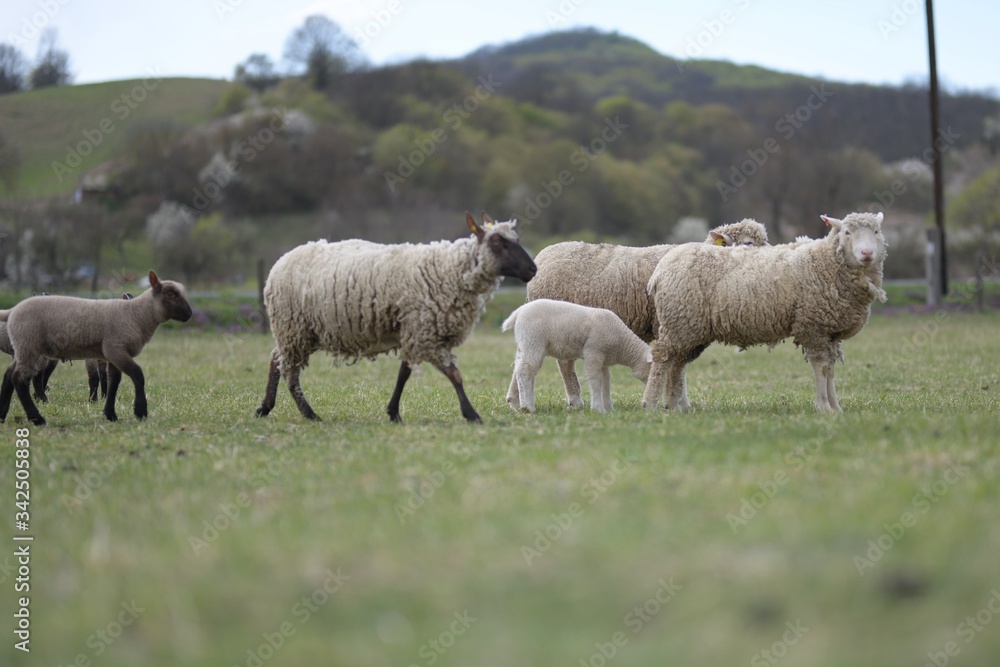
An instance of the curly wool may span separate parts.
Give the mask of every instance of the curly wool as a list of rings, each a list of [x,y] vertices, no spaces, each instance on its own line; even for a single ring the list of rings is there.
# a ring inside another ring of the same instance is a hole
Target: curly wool
[[[414,366],[425,361],[449,365],[455,360],[450,350],[465,341],[500,282],[499,265],[485,242],[479,243],[472,237],[451,242],[387,245],[358,240],[331,243],[323,240],[299,246],[281,257],[273,267],[263,293],[274,337],[285,365],[305,366],[311,353],[323,349],[341,360],[358,360],[397,350],[402,360]],[[512,223],[497,223],[485,228],[486,235],[499,234],[516,241]]]
[[[546,299],[565,301],[596,308],[606,308],[617,314],[634,333],[647,343],[655,338],[658,326],[655,304],[646,289],[649,279],[660,260],[677,245],[666,244],[644,247],[632,247],[609,244],[595,244],[571,241],[545,247],[534,259],[539,271],[527,287],[527,300]],[[711,231],[732,237],[736,244],[751,243],[758,246],[767,245],[767,235],[764,226],[750,218],[720,226]],[[706,244],[716,244],[711,234],[706,239]]]

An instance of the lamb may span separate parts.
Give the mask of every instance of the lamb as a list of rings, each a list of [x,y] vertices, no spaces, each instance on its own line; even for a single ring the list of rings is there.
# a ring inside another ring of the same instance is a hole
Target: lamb
[[[514,221],[491,223],[484,211],[482,227],[466,212],[470,237],[451,242],[385,245],[358,240],[331,243],[324,240],[299,246],[280,257],[271,270],[264,288],[264,300],[276,345],[272,353],[264,398],[256,413],[264,417],[274,408],[279,379],[282,375],[301,414],[309,420],[319,419],[301,392],[300,374],[312,353],[323,349],[341,360],[374,359],[377,355],[398,350],[402,365],[386,411],[392,422],[400,422],[399,407],[402,392],[413,366],[428,361],[450,380],[457,394],[462,415],[468,422],[482,422],[469,401],[451,350],[465,341],[504,275],[528,281],[536,274],[535,264],[518,241]]]
[[[658,329],[656,310],[653,300],[646,291],[648,281],[660,259],[676,245],[667,244],[645,247],[633,247],[570,241],[552,245],[541,250],[535,258],[539,273],[527,287],[527,301],[545,298],[612,310],[646,344],[653,340]],[[761,246],[768,243],[765,227],[751,218],[716,227],[704,242],[715,245],[738,246],[746,245]],[[575,371],[575,362],[568,360],[558,360],[567,395],[578,394],[580,383]]]
[[[0,391],[0,423],[5,419],[9,410],[12,394],[16,391],[29,421],[39,426],[46,423],[31,398],[28,388],[29,380],[46,366],[49,359],[100,359],[108,362],[108,384],[104,415],[110,421],[116,421],[115,400],[122,373],[128,374],[135,386],[134,414],[140,419],[146,418],[148,412],[143,372],[134,359],[152,337],[159,325],[171,319],[186,323],[193,314],[182,284],[167,280],[161,281],[154,272],[149,271],[150,288],[133,300],[94,300],[60,296],[33,297],[26,299],[7,311],[0,311],[0,322],[5,322],[14,348],[14,360],[5,373]]]
[[[659,324],[658,338],[652,343],[653,365],[643,398],[644,408],[655,409],[662,393],[669,408],[685,412],[690,407],[685,384],[685,367],[715,341],[745,348],[754,345],[773,345],[790,336],[813,367],[816,380],[815,408],[822,412],[842,412],[835,392],[834,363],[843,359],[841,343],[857,334],[868,321],[872,300],[887,298],[881,286],[887,245],[881,230],[883,214],[851,213],[842,220],[820,216],[832,228],[826,238],[798,241],[782,246],[725,250],[701,244],[685,244],[668,252],[656,267],[647,287],[655,301]]]
[[[631,368],[634,376],[645,384],[648,378],[652,358],[649,346],[631,331],[617,315],[606,309],[589,307],[562,301],[539,299],[525,304],[514,311],[502,324],[503,332],[513,328],[517,347],[513,375],[506,398],[511,407],[535,412],[534,379],[546,355],[572,364],[576,359],[583,358],[591,396],[591,410],[609,413],[613,408],[610,391],[610,366],[620,364]],[[567,404],[572,407],[583,407],[578,383],[573,389],[567,384]]]

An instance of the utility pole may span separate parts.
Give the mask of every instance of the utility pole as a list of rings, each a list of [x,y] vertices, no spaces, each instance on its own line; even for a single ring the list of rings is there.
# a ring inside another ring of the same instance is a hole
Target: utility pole
[[[937,73],[935,36],[932,0],[925,0],[928,38],[931,135],[931,146],[934,151],[933,172],[936,231],[928,234],[930,241],[928,246],[935,245],[936,261],[928,262],[938,276],[928,276],[928,303],[938,303],[948,289],[944,204],[943,157],[936,144],[940,135],[939,106],[939,94]],[[937,287],[939,292],[932,296],[929,291]]]

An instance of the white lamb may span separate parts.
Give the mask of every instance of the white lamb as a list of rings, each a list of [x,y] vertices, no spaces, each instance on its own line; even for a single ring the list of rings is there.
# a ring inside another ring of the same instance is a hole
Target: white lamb
[[[821,216],[832,228],[826,237],[816,240],[798,239],[792,244],[758,248],[722,249],[703,244],[684,244],[667,253],[657,266],[647,286],[658,311],[659,332],[652,345],[653,365],[643,400],[644,407],[655,409],[662,394],[669,408],[684,411],[690,407],[685,384],[685,367],[714,341],[744,347],[762,344],[772,346],[789,336],[802,348],[816,375],[816,410],[841,412],[834,385],[834,363],[843,359],[840,342],[857,334],[868,321],[873,299],[886,300],[881,285],[887,245],[881,231],[882,213],[851,213],[842,220]]]
[[[513,328],[517,348],[512,379],[506,398],[511,407],[535,412],[534,379],[545,357],[551,356],[572,366],[576,359],[582,358],[591,396],[591,410],[608,413],[613,407],[610,391],[610,366],[620,364],[631,368],[634,376],[645,384],[648,378],[652,358],[649,346],[631,331],[616,314],[606,309],[588,307],[561,301],[538,299],[516,309],[502,324],[503,332]],[[583,407],[579,384],[574,389],[566,383],[567,404],[572,407]]]
[[[319,419],[303,396],[299,376],[313,352],[324,350],[341,359],[356,360],[398,350],[401,364],[395,388],[386,411],[392,421],[398,423],[400,397],[413,365],[429,361],[449,379],[456,390],[463,416],[470,422],[482,421],[467,398],[452,350],[466,339],[504,275],[529,281],[537,269],[527,252],[519,244],[513,221],[491,224],[484,212],[482,228],[466,213],[466,219],[473,236],[452,242],[386,245],[354,240],[332,243],[321,241],[302,245],[283,255],[271,270],[263,293],[276,345],[272,353],[265,395],[257,414],[264,417],[274,408],[279,378],[283,376],[301,414],[309,419]]]

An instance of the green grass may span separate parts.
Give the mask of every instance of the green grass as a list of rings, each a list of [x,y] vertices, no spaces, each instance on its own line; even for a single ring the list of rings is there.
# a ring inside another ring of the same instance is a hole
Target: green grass
[[[713,346],[688,369],[689,393],[697,408],[691,414],[643,413],[640,386],[622,367],[613,372],[614,414],[565,410],[556,365],[549,359],[538,378],[538,415],[514,414],[504,402],[514,342],[495,325],[518,295],[502,295],[458,356],[470,398],[486,423],[465,425],[449,383],[429,366],[413,376],[403,398],[404,425],[391,425],[383,412],[399,365],[394,357],[331,369],[327,356],[317,355],[304,375],[304,388],[323,423],[304,422],[283,385],[271,417],[256,419],[271,342],[261,334],[238,338],[184,328],[160,332],[139,360],[147,375],[151,417],[141,424],[130,416],[131,386],[124,387],[116,425],[105,422],[98,407],[86,403],[83,365],[63,366],[53,375],[45,428],[31,428],[31,657],[12,649],[13,573],[3,573],[0,664],[69,665],[80,655],[92,665],[247,665],[268,635],[279,649],[264,648],[265,665],[554,665],[604,664],[598,651],[615,647],[614,665],[770,664],[760,651],[787,652],[784,664],[817,666],[920,665],[955,640],[954,665],[996,664],[1000,654],[1000,617],[970,636],[966,618],[978,614],[999,587],[1000,354],[997,313],[878,316],[845,348],[846,363],[837,368],[843,416],[829,417],[813,413],[811,370],[791,344],[739,353]],[[24,414],[16,402],[6,424],[0,476],[5,540],[0,567],[12,564],[14,437]],[[109,646],[96,631],[118,634],[117,619],[133,601],[142,611]],[[793,646],[781,646],[787,622],[809,630]],[[884,550],[860,576],[856,563],[881,539]],[[328,571],[348,577],[332,595],[322,590]],[[466,630],[453,616],[466,612],[477,620]],[[400,518],[400,508],[411,500],[416,509]]]
[[[137,122],[161,119],[173,121],[182,127],[195,126],[210,119],[227,82],[221,80],[182,78],[142,79],[57,87],[0,96],[0,120],[5,136],[17,146],[22,158],[22,170],[15,196],[27,200],[73,193],[82,174],[110,159],[131,126]],[[81,162],[69,174],[56,172],[52,162],[66,163],[71,150],[80,154]]]

